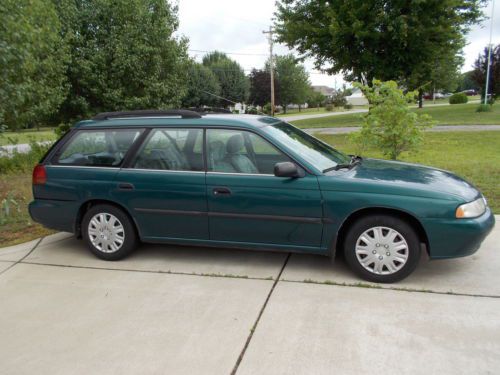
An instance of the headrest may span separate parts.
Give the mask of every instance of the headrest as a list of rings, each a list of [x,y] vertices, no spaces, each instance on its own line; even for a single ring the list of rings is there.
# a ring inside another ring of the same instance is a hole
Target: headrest
[[[233,154],[237,153],[243,148],[244,144],[243,138],[241,134],[235,134],[229,138],[226,147],[226,149],[228,153]]]
[[[212,160],[217,161],[221,161],[225,156],[224,143],[219,140],[215,140],[217,141],[210,142],[209,145],[209,149]]]

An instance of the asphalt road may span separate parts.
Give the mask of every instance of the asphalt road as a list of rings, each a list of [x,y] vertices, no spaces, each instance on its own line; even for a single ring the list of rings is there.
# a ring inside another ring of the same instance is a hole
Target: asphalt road
[[[320,256],[170,246],[144,245],[128,259],[117,262],[104,262],[92,256],[81,241],[62,233],[15,247],[0,249],[0,373],[5,374],[300,374],[500,374],[500,229],[498,225],[475,255],[459,259],[430,261],[424,256],[417,271],[406,280],[392,285],[363,284],[349,272],[341,260],[332,265],[328,259]]]

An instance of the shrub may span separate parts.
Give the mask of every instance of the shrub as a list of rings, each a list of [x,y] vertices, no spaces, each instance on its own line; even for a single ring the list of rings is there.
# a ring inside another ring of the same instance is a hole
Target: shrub
[[[256,108],[252,106],[248,106],[246,109],[245,113],[248,114],[253,114],[255,115],[259,113],[257,109]]]
[[[271,115],[271,103],[266,103],[263,107],[263,112],[268,115]]]
[[[423,138],[423,129],[432,126],[433,122],[429,115],[418,115],[410,110],[408,106],[408,102],[414,102],[417,95],[416,91],[404,94],[402,90],[397,88],[397,83],[393,81],[382,82],[374,79],[372,87],[357,84],[356,86],[360,88],[370,103],[370,111],[362,118],[364,119],[362,127],[360,131],[353,134],[351,139],[361,148],[367,145],[372,145],[381,150],[384,155],[389,157],[394,161],[404,151],[411,151],[417,149]]]
[[[347,103],[343,106],[345,110],[346,109],[352,109],[353,107],[353,105],[349,103]]]
[[[468,102],[468,98],[466,94],[464,93],[456,93],[451,96],[450,95],[449,102],[451,104],[463,104]]]
[[[347,101],[344,92],[341,91],[337,91],[332,95],[331,102],[335,107],[342,107],[346,105],[347,103]]]
[[[58,138],[62,137],[63,135],[71,129],[71,125],[62,123],[54,129],[54,131]]]
[[[481,104],[476,108],[476,112],[491,112],[492,110],[492,106],[488,104]]]
[[[333,104],[329,103],[325,105],[325,110],[328,111],[333,111],[334,107]]]
[[[30,151],[25,153],[21,153],[17,151],[13,151],[12,153],[8,154],[0,149],[0,174],[27,172],[31,172],[34,167],[46,153],[51,145],[50,143],[46,143],[40,144],[36,142],[30,142]]]

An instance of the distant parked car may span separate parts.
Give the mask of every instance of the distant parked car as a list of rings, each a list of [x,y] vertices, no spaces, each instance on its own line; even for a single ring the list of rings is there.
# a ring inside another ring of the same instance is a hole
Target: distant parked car
[[[467,89],[469,90],[463,90],[462,93],[466,94],[468,96],[474,96],[478,95],[478,94],[477,90],[471,89]]]
[[[33,174],[33,201],[29,206],[31,218],[47,227],[74,233],[83,239],[97,257],[107,260],[117,260],[125,257],[136,247],[139,241],[321,254],[332,257],[338,252],[344,252],[347,263],[361,277],[374,282],[394,282],[407,276],[418,266],[422,248],[434,259],[461,257],[475,252],[494,225],[494,217],[483,195],[471,184],[450,172],[420,165],[347,155],[301,130],[277,118],[257,115],[203,114],[185,110],[137,111],[99,114],[91,120],[80,122],[58,141],[35,168]]]

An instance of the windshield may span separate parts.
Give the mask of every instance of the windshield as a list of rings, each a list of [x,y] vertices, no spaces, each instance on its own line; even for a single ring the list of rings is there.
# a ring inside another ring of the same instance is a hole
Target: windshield
[[[268,127],[265,129],[278,141],[294,151],[308,162],[317,168],[322,171],[334,167],[338,164],[343,164],[348,163],[351,159],[349,156],[340,152],[303,131],[287,123],[282,122]]]

